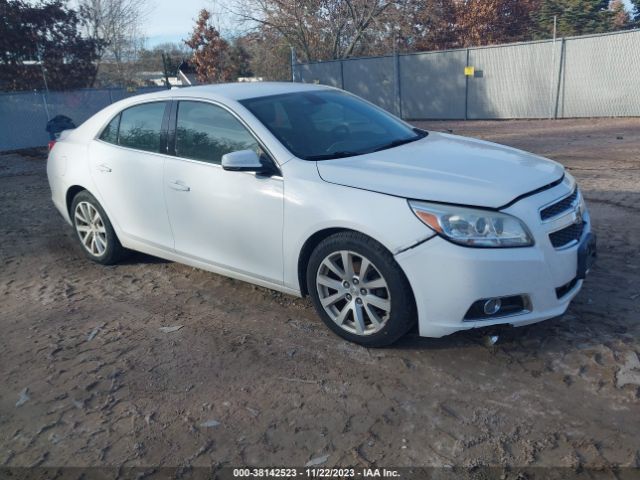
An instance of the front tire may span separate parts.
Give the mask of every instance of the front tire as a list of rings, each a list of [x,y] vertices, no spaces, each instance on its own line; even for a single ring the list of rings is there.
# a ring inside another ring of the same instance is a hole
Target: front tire
[[[116,263],[124,257],[126,252],[120,243],[106,213],[97,200],[87,191],[82,191],[74,197],[70,212],[76,236],[85,255],[92,261],[105,265],[110,265]]]
[[[380,347],[392,344],[409,331],[417,319],[415,303],[409,282],[391,254],[377,241],[356,232],[342,232],[330,236],[321,242],[311,254],[307,268],[307,287],[317,312],[328,327],[342,338],[365,346]]]

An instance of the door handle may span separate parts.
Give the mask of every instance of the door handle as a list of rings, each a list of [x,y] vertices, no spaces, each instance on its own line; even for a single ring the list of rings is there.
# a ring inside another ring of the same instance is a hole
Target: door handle
[[[112,172],[112,170],[108,165],[104,164],[101,164],[97,166],[97,168],[100,172],[107,173]]]
[[[190,187],[179,181],[169,182],[170,189],[171,188],[178,191],[190,191]]]

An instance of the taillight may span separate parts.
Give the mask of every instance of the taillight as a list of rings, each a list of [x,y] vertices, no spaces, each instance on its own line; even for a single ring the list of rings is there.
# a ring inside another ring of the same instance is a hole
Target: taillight
[[[50,140],[48,143],[48,151],[50,152],[56,143],[56,140]]]

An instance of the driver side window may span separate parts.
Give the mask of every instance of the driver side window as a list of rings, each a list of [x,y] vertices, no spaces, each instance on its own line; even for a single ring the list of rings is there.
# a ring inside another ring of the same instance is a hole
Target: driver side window
[[[253,150],[260,155],[262,152],[257,142],[251,134],[231,113],[220,107],[202,102],[188,101],[180,101],[178,105],[176,131],[176,155],[180,157],[217,164],[221,164],[222,156],[228,153],[241,150]]]

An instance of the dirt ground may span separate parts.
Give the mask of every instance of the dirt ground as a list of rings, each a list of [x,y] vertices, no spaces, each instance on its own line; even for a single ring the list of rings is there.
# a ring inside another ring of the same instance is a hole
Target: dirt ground
[[[440,339],[424,339],[412,334],[390,349],[367,349],[342,341],[327,330],[315,314],[309,302],[138,253],[122,264],[107,268],[88,262],[50,200],[43,157],[0,155],[0,466],[108,466],[271,465],[302,466],[311,460],[322,466],[560,466],[614,470],[619,466],[640,467],[640,119],[589,119],[572,121],[420,122],[420,126],[488,139],[545,155],[565,164],[582,184],[599,238],[599,262],[565,317],[507,332],[495,347],[487,347],[477,332],[464,332]],[[160,327],[183,325],[179,331],[164,333]]]

